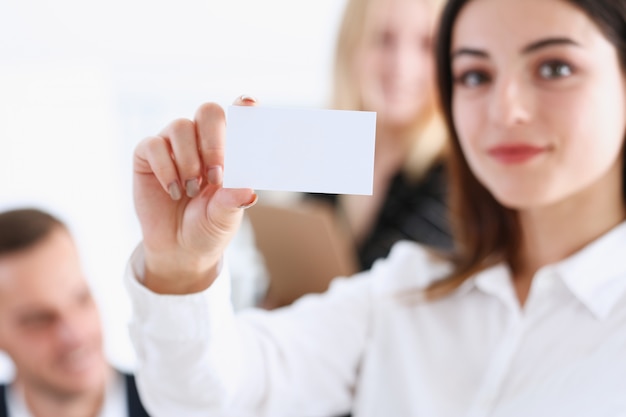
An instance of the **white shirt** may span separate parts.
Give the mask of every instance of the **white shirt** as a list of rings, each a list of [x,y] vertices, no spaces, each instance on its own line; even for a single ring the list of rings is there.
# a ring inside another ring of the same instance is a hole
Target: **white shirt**
[[[135,309],[130,331],[139,356],[138,384],[143,400],[156,416],[267,416],[312,417],[337,416],[352,410],[355,417],[419,416],[430,417],[611,417],[626,416],[626,224],[622,224],[572,257],[537,271],[524,309],[520,309],[507,266],[497,265],[474,276],[449,297],[433,302],[410,302],[403,296],[417,291],[445,274],[449,267],[430,258],[426,251],[418,245],[404,242],[397,244],[387,260],[377,262],[371,271],[336,281],[325,296],[308,295],[290,307],[274,312],[250,311],[234,316],[227,297],[227,270],[222,273],[214,285],[204,292],[182,296],[158,295],[147,290],[129,272],[126,281]],[[130,261],[140,277],[143,261],[139,250]]]
[[[128,417],[128,407],[126,397],[124,376],[116,372],[114,377],[110,381],[106,389],[104,404],[97,417]],[[10,417],[33,417],[25,402],[22,392],[9,385],[7,387],[7,403],[8,413]]]

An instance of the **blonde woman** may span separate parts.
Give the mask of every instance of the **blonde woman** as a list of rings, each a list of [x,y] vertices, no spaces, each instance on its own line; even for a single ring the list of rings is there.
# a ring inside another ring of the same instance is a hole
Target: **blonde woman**
[[[376,259],[386,256],[397,240],[408,239],[443,249],[451,248],[451,235],[448,225],[446,198],[446,178],[442,162],[446,140],[444,129],[435,107],[433,47],[434,25],[439,14],[441,0],[348,0],[338,36],[335,59],[332,107],[337,109],[375,111],[377,115],[376,148],[373,196],[312,194],[314,198],[328,201],[336,207],[340,219],[352,237],[358,250],[361,268],[368,269]]]

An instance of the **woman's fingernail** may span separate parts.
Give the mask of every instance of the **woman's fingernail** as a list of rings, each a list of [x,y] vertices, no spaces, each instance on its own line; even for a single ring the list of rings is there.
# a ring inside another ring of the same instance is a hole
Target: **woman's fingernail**
[[[249,208],[253,206],[257,203],[258,199],[258,195],[255,193],[254,192],[252,200],[249,203],[239,206],[240,209],[245,209]]]
[[[168,187],[168,192],[171,198],[176,201],[181,199],[182,195],[180,187],[177,181],[173,181],[175,182],[170,183]]]
[[[253,103],[257,103],[257,101],[254,97],[247,95],[243,95],[239,97],[242,102]]]
[[[208,169],[207,175],[207,179],[210,184],[214,185],[218,185],[222,183],[222,167],[220,166],[213,166]]]
[[[199,192],[199,182],[197,178],[193,178],[195,179],[190,179],[186,181],[185,186],[187,196],[191,198],[195,197]]]

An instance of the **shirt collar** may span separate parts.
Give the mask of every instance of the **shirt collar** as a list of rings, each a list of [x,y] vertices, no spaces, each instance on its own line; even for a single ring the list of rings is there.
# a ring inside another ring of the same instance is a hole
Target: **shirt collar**
[[[626,221],[585,247],[575,254],[555,265],[555,270],[572,293],[599,319],[605,319],[626,291]]]
[[[511,280],[512,275],[510,269],[506,263],[499,263],[481,271],[464,282],[457,290],[457,295],[463,295],[474,289],[476,289],[482,292],[496,297],[508,308],[516,312],[520,311],[519,303]]]
[[[599,320],[606,319],[617,303],[626,294],[626,222],[623,222],[573,255],[553,265],[549,265],[543,268],[553,268],[557,275],[573,295]],[[509,267],[504,263],[499,263],[480,272],[463,283],[456,291],[457,295],[462,296],[475,288],[483,292],[497,297],[508,307],[514,310],[519,310],[519,303],[511,279],[511,273]]]

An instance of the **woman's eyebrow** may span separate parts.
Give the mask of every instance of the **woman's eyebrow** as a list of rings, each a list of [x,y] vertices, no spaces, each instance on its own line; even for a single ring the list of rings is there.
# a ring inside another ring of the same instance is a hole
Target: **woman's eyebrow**
[[[558,37],[556,38],[549,38],[540,40],[532,43],[522,49],[522,54],[528,54],[536,51],[540,49],[552,46],[558,45],[575,46],[580,47],[581,45],[577,42],[569,38],[563,37]]]
[[[548,38],[539,40],[531,43],[522,49],[522,54],[527,54],[535,52],[540,49],[557,45],[575,46],[580,47],[581,45],[577,42],[569,38],[563,37],[559,37],[555,38]],[[452,52],[451,57],[452,60],[460,56],[469,56],[486,59],[489,58],[489,53],[485,50],[474,48],[462,47]]]

